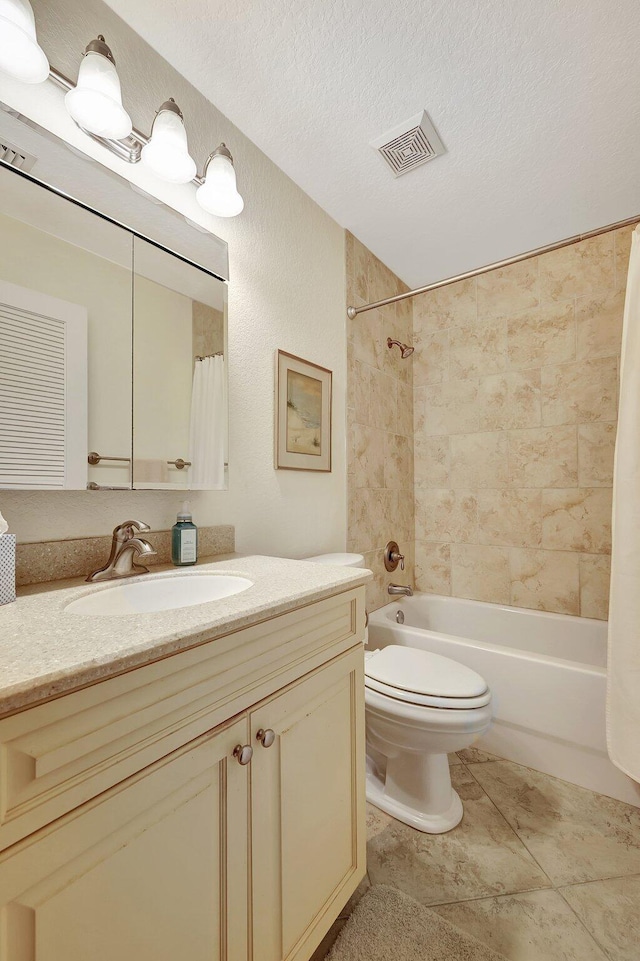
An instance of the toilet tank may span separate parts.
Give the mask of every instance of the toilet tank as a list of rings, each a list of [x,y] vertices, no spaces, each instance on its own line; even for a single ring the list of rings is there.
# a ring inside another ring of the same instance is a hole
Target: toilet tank
[[[356,553],[345,553],[338,552],[316,555],[306,558],[306,560],[311,562],[335,566],[340,566],[358,568],[365,568],[364,555]]]

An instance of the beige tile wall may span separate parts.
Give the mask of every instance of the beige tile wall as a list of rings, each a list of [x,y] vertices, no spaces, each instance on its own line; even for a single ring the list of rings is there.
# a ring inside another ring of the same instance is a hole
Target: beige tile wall
[[[348,322],[348,549],[364,554],[368,566],[374,571],[375,579],[368,587],[367,608],[371,611],[388,603],[386,588],[389,582],[413,583],[414,520],[413,427],[413,358],[401,360],[397,348],[390,352],[386,344],[388,335],[403,342],[412,342],[412,304],[410,300],[398,305],[365,313]],[[391,271],[376,258],[352,235],[347,232],[346,243],[347,269],[347,303],[355,305],[376,301],[407,289]],[[383,565],[383,551],[387,541],[397,540],[407,559],[406,570],[388,574]]]
[[[604,619],[607,615],[611,521],[611,486],[617,411],[618,367],[626,275],[631,233],[630,227],[413,299],[414,342],[417,346],[413,368],[415,441],[416,585],[420,590]]]

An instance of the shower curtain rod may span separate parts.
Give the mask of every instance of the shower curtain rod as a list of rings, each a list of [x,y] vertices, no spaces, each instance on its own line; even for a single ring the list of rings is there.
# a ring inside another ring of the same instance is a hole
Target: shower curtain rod
[[[632,225],[640,222],[640,214],[638,216],[619,221],[597,229],[573,236],[567,239],[534,249],[513,257],[500,261],[436,282],[379,301],[356,307],[348,305],[347,312],[349,318],[353,319],[360,313],[399,302],[491,271],[509,266],[543,254],[557,250],[623,227]]]

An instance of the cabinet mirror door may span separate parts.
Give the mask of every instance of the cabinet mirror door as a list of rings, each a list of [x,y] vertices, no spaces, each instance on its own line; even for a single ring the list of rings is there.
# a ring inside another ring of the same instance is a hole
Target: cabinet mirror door
[[[130,232],[2,166],[0,170],[0,445],[0,488],[39,489],[84,489],[94,487],[132,488],[132,445],[131,416],[132,394],[132,272],[133,238]]]
[[[228,431],[226,358],[226,285],[210,274],[141,238],[134,237],[133,317],[134,370],[133,427],[133,485],[135,489],[170,489],[217,490],[226,488]]]

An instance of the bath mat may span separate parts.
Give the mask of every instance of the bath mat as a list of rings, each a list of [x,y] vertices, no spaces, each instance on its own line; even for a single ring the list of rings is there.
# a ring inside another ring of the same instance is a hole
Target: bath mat
[[[504,957],[458,929],[437,914],[396,889],[385,885],[375,885],[363,896],[339,935],[325,961],[505,961]]]

